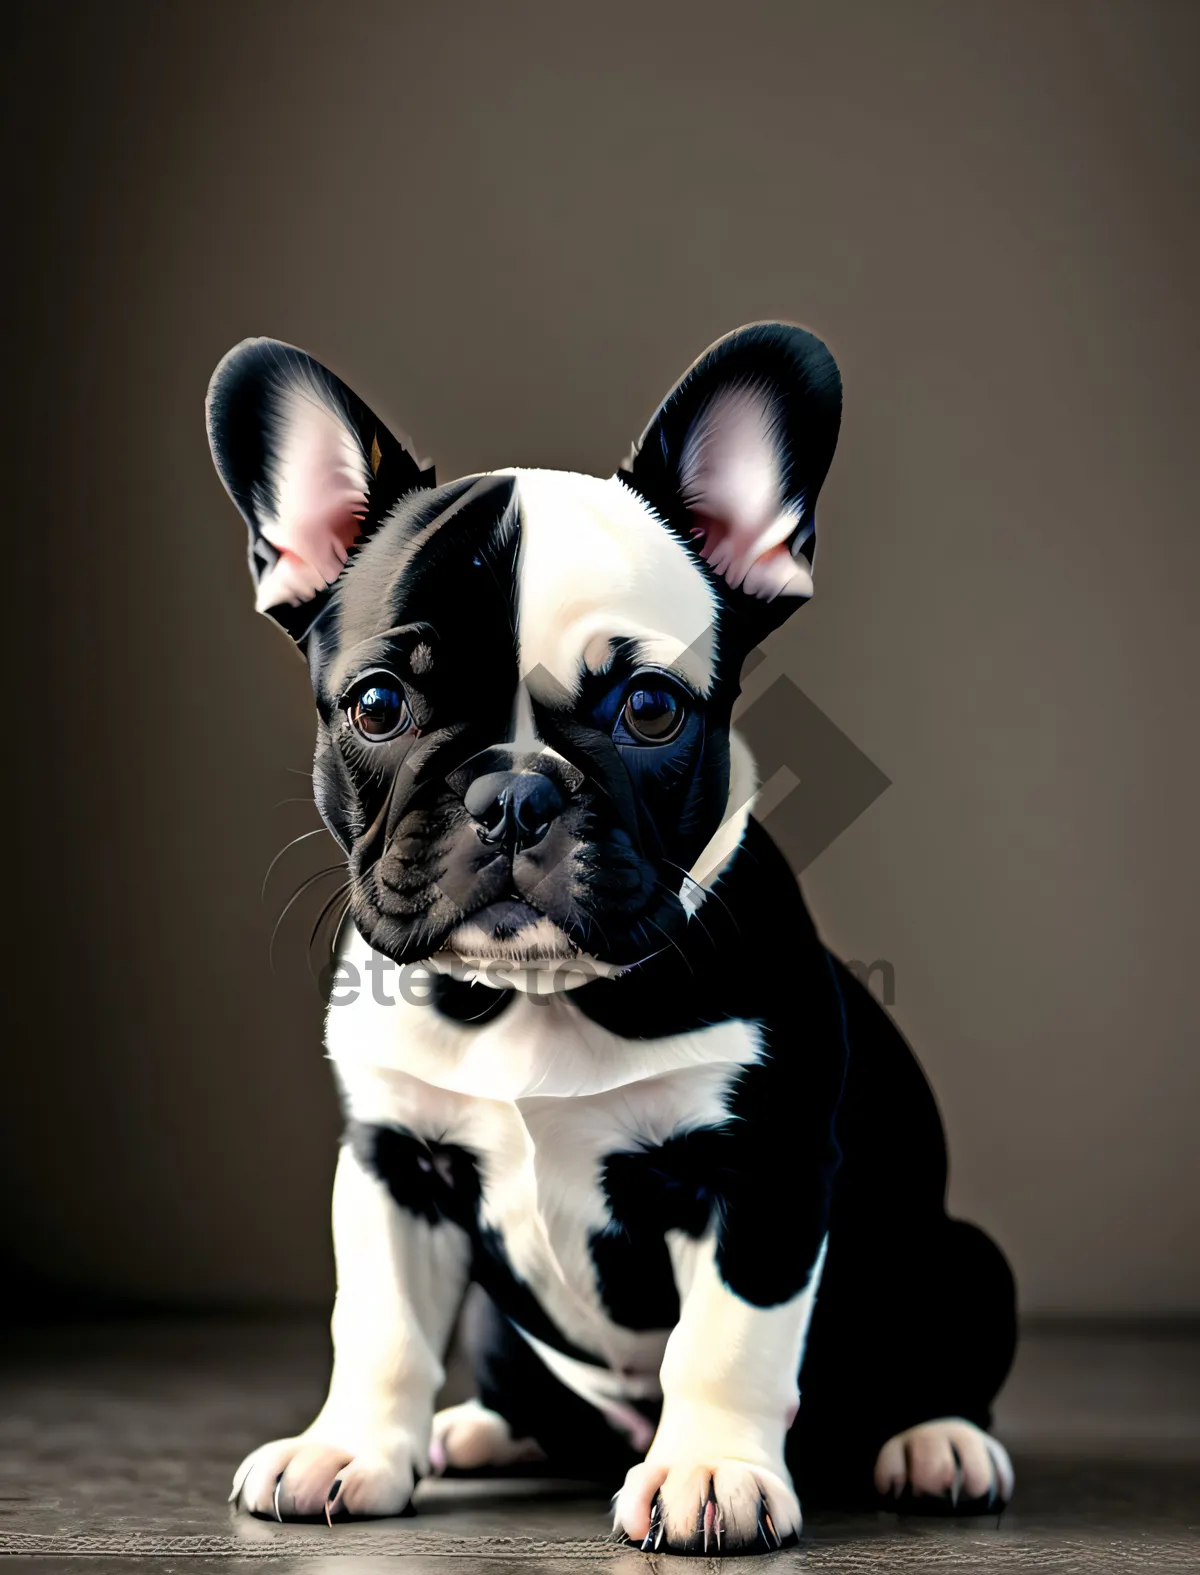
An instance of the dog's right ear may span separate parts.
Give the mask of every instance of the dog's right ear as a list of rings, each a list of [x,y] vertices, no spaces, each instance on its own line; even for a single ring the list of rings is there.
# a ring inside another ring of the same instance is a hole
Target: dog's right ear
[[[274,618],[296,641],[303,641],[328,601],[331,589],[357,543],[369,537],[404,493],[436,485],[433,466],[416,458],[333,373],[303,352],[274,340],[262,338],[243,341],[225,356],[211,378],[206,405],[209,441],[217,471],[249,529],[249,563],[257,590],[256,607]]]

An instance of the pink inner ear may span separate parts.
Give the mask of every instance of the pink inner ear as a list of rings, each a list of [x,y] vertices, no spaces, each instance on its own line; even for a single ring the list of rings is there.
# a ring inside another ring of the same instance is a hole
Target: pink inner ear
[[[806,559],[793,557],[787,543],[800,521],[792,511],[783,512],[763,530],[756,532],[728,519],[711,516],[699,509],[692,509],[693,517],[697,522],[692,535],[700,543],[700,556],[734,588],[761,599],[771,600],[780,595],[808,597],[814,593],[811,570]]]
[[[701,557],[735,589],[765,600],[781,595],[811,596],[813,587],[808,561],[792,557],[788,543],[801,522],[802,499],[784,507],[781,465],[773,404],[760,389],[731,388],[718,395],[701,414],[687,440],[681,462],[681,488],[696,523],[692,534],[700,544]]]
[[[280,389],[269,476],[277,503],[273,515],[262,513],[261,535],[280,551],[280,558],[260,580],[257,596],[258,610],[309,600],[339,576],[368,508],[369,470],[357,438],[317,394],[303,387],[288,386]]]

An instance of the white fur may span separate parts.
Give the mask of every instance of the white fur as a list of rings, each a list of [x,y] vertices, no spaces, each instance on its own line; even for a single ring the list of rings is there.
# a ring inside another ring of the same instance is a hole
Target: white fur
[[[670,1516],[683,1523],[669,1480],[686,1483],[702,1468],[716,1471],[723,1523],[735,1528],[764,1493],[784,1536],[800,1523],[783,1462],[783,1439],[797,1404],[796,1380],[822,1259],[803,1293],[778,1308],[756,1308],[728,1290],[717,1271],[713,1233],[696,1240],[676,1231],[667,1237],[683,1308],[675,1330],[635,1331],[613,1324],[599,1298],[588,1236],[608,1222],[599,1180],[605,1155],[663,1143],[681,1132],[726,1121],[732,1080],[762,1053],[757,1028],[733,1022],[659,1040],[627,1041],[587,1021],[565,996],[540,1004],[521,997],[494,1021],[472,1030],[403,1000],[381,1007],[367,990],[350,1006],[330,1007],[327,1040],[351,1120],[401,1126],[430,1139],[465,1146],[480,1157],[482,1221],[500,1232],[511,1264],[568,1339],[604,1360],[597,1369],[529,1341],[553,1373],[594,1404],[641,1449],[650,1441],[633,1401],[663,1392],[663,1417],[646,1459],[652,1475],[627,1484],[623,1525],[639,1524],[644,1483],[656,1479]],[[344,1153],[334,1208],[340,1293],[334,1328],[338,1354],[329,1401],[305,1438],[327,1450],[336,1440],[360,1441],[373,1459],[404,1422],[405,1456],[419,1467],[427,1455],[437,1351],[466,1278],[463,1236],[454,1228],[431,1227],[388,1204],[380,1185]],[[262,1503],[280,1456],[274,1445],[249,1474],[243,1496]],[[464,1449],[515,1447],[490,1426],[464,1436]],[[364,959],[365,943],[354,935],[346,954]],[[394,1491],[399,1466],[382,1479]],[[432,1262],[441,1232],[443,1259]]]
[[[757,1028],[729,1023],[657,1041],[626,1041],[590,1023],[563,997],[542,1005],[519,998],[494,1022],[472,1031],[408,1002],[381,1008],[367,990],[352,1006],[330,1007],[328,1040],[349,1118],[370,1124],[401,1125],[422,1136],[467,1147],[481,1157],[482,1221],[501,1232],[513,1269],[532,1289],[566,1338],[604,1358],[606,1369],[589,1369],[541,1351],[549,1366],[645,1447],[645,1429],[630,1402],[655,1393],[669,1331],[633,1331],[612,1323],[599,1299],[587,1236],[607,1223],[599,1182],[602,1159],[614,1150],[659,1144],[691,1127],[726,1120],[729,1084],[761,1052]],[[419,1466],[427,1447],[432,1391],[440,1371],[435,1355],[462,1290],[466,1267],[461,1232],[429,1227],[392,1206],[379,1184],[347,1153],[339,1164],[334,1216],[340,1292],[333,1330],[338,1353],[329,1402],[297,1448],[348,1440],[374,1456],[405,1418],[406,1454]],[[243,1500],[263,1504],[279,1459],[278,1446],[271,1446],[247,1477]],[[689,1305],[699,1307],[694,1267],[686,1274]],[[681,1265],[689,1249],[682,1239],[671,1247]],[[355,936],[348,950],[361,957],[364,944]],[[728,1331],[713,1323],[715,1339]]]
[[[516,470],[521,519],[520,604],[520,669],[535,696],[552,700],[563,692],[576,695],[583,666],[597,663],[609,639],[636,640],[643,664],[673,670],[703,695],[710,690],[714,673],[718,605],[712,590],[690,560],[686,547],[666,529],[652,510],[615,477],[604,480],[576,473],[535,470]]]
[[[690,1544],[690,1550],[704,1554],[761,1551],[760,1539],[770,1537],[765,1550],[773,1551],[801,1529],[801,1510],[789,1477],[739,1459],[716,1456],[703,1460],[687,1458],[671,1463],[647,1461],[631,1469],[614,1502],[614,1531],[622,1531],[649,1552],[660,1551],[664,1540],[675,1550]],[[652,1521],[652,1505],[657,1497],[659,1516]],[[759,1532],[760,1513],[764,1529]]]
[[[234,1495],[248,1510],[280,1516],[319,1514],[329,1508],[328,1493],[335,1477],[343,1481],[336,1507],[359,1513],[400,1513],[412,1494],[416,1472],[427,1472],[434,1399],[444,1377],[442,1359],[467,1282],[469,1246],[465,1233],[399,1212],[382,1183],[364,1171],[351,1149],[344,1146],[339,1157],[333,1195],[333,1226],[338,1286],[332,1325],[334,1364],[328,1396],[318,1416],[303,1434],[262,1446],[244,1461],[235,1478]]]
[[[661,1372],[664,1401],[662,1417],[648,1460],[705,1459],[712,1455],[732,1456],[763,1465],[783,1475],[783,1440],[800,1404],[797,1381],[826,1249],[824,1241],[806,1287],[789,1301],[768,1309],[753,1306],[727,1288],[717,1268],[714,1236],[710,1234],[698,1245],[673,1233],[669,1238],[682,1294],[681,1316],[668,1341]]]
[[[643,1464],[630,1471],[615,1504],[615,1526],[637,1541],[651,1534],[677,1545],[694,1536],[698,1505],[713,1493],[712,1534],[718,1552],[722,1535],[742,1545],[756,1545],[758,1504],[764,1500],[776,1542],[800,1530],[801,1515],[784,1459],[784,1440],[799,1405],[797,1381],[826,1250],[824,1241],[807,1285],[796,1297],[776,1307],[760,1308],[747,1303],[724,1284],[716,1264],[715,1238],[711,1232],[698,1243],[676,1232],[668,1236],[682,1303],[680,1319],[668,1340],[660,1372],[663,1404],[659,1425]],[[651,1524],[651,1509],[657,1493],[660,1507],[658,1522]]]
[[[739,1067],[757,1059],[760,1035],[754,1026],[732,1021],[686,1034],[651,1040],[626,1040],[587,1020],[562,995],[546,1001],[519,1000],[492,1022],[477,1027],[440,1016],[423,997],[427,984],[420,968],[407,971],[405,983],[412,1000],[406,1000],[399,987],[400,971],[393,968],[384,974],[385,1005],[375,1000],[366,966],[372,954],[368,943],[350,926],[343,946],[342,959],[354,965],[363,983],[355,1003],[329,1006],[326,1030],[327,1052],[345,1078],[353,1068],[367,1072],[401,1071],[437,1088],[489,1099],[514,1100],[537,1094],[560,1096],[599,1093],[676,1071],[707,1065]]]
[[[350,1118],[373,1124],[398,1124],[471,1149],[482,1158],[482,1219],[501,1233],[513,1268],[533,1289],[554,1321],[572,1342],[605,1358],[613,1368],[656,1373],[666,1333],[625,1330],[611,1322],[600,1303],[586,1237],[608,1222],[598,1182],[604,1155],[663,1142],[695,1126],[714,1125],[727,1118],[727,1091],[740,1070],[758,1059],[761,1041],[754,1025],[731,1023],[660,1040],[628,1041],[590,1023],[562,996],[540,1004],[521,997],[493,1022],[472,1030],[408,1002],[381,1008],[367,992],[354,1006],[330,1008],[327,1041]]]

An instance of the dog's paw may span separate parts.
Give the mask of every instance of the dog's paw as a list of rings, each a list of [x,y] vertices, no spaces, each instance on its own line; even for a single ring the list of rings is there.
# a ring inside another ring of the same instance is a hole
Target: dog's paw
[[[545,1459],[544,1453],[533,1439],[516,1439],[504,1417],[473,1399],[438,1412],[434,1418],[430,1452],[431,1469],[436,1473],[497,1468]]]
[[[769,1470],[734,1459],[716,1459],[705,1463],[689,1462],[668,1466],[646,1463],[631,1469],[615,1503],[614,1529],[648,1552],[720,1556],[773,1552],[797,1539],[802,1523],[800,1505],[786,1478]]]
[[[417,1451],[411,1437],[398,1429],[383,1433],[339,1440],[310,1433],[265,1444],[248,1456],[235,1475],[230,1502],[253,1515],[282,1521],[324,1519],[331,1522],[335,1516],[381,1517],[401,1515],[408,1507],[415,1487]]]
[[[1004,1506],[1012,1496],[1015,1475],[1007,1452],[999,1442],[970,1422],[955,1417],[924,1422],[891,1438],[880,1451],[875,1468],[875,1485],[880,1494],[897,1500],[906,1509],[935,1513],[953,1511],[960,1513]]]

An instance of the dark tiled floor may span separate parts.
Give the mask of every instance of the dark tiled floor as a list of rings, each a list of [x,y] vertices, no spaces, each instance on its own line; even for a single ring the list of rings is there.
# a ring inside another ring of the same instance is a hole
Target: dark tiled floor
[[[408,1520],[322,1528],[266,1524],[231,1515],[224,1504],[232,1469],[250,1446],[304,1426],[320,1401],[326,1369],[326,1336],[319,1323],[97,1324],[7,1335],[0,1400],[0,1551],[40,1572],[179,1570],[187,1575],[250,1568],[342,1575],[395,1571],[394,1555],[407,1555],[409,1575],[423,1575],[433,1559],[440,1575],[501,1575],[535,1560],[541,1575],[578,1575],[590,1563],[614,1575],[643,1575],[657,1561],[607,1544],[607,1502],[566,1485],[521,1482],[424,1484],[419,1491],[420,1514]],[[774,1556],[773,1565],[813,1571],[991,1572],[1200,1571],[1200,1334],[1041,1329],[1029,1333],[1002,1405],[999,1425],[1017,1460],[1018,1488],[1014,1507],[997,1521],[903,1521],[884,1513],[854,1518],[811,1515],[801,1548]]]

